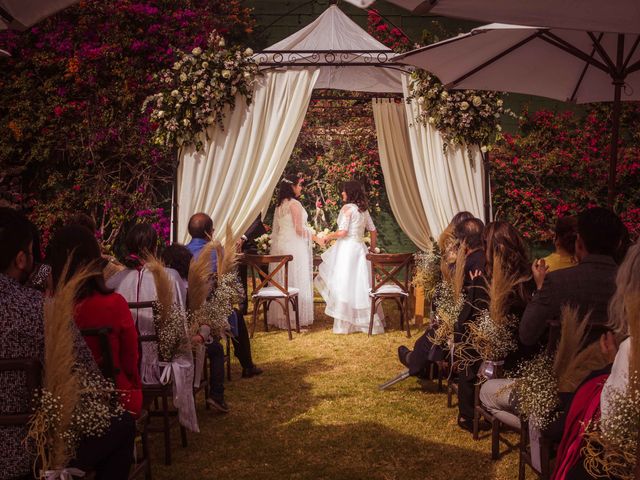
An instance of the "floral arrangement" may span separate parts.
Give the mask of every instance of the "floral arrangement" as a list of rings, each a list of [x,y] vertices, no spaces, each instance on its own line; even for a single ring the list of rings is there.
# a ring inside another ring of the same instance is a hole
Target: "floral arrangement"
[[[553,359],[545,353],[541,353],[528,362],[521,363],[515,373],[515,380],[513,384],[513,391],[517,401],[517,409],[523,416],[527,417],[530,423],[535,427],[542,430],[551,424],[558,416],[557,408],[559,403],[557,379],[553,371]]]
[[[471,148],[478,145],[483,152],[489,151],[501,138],[501,130],[500,119],[502,115],[512,115],[511,111],[504,106],[504,101],[501,94],[492,91],[454,90],[448,91],[434,75],[422,70],[417,70],[412,73],[409,86],[410,94],[407,98],[407,102],[416,102],[419,107],[419,115],[416,120],[425,124],[430,124],[440,132],[444,139],[443,149],[445,153],[450,145],[466,145],[471,159]]]
[[[214,289],[209,299],[195,312],[190,320],[190,324],[193,326],[192,333],[195,333],[199,326],[204,324],[208,325],[213,333],[221,337],[227,335],[230,330],[228,319],[233,312],[233,306],[239,302],[242,297],[243,289],[235,272],[229,272],[218,276],[217,286]]]
[[[97,372],[89,372],[84,365],[78,364],[75,343],[79,334],[72,322],[75,301],[79,287],[89,278],[96,274],[91,268],[85,267],[76,272],[70,279],[61,282],[53,296],[45,302],[44,310],[45,343],[44,372],[42,389],[36,397],[36,409],[29,423],[29,438],[34,441],[37,460],[42,470],[39,476],[46,471],[62,472],[74,454],[79,441],[83,437],[100,435],[109,427],[111,419],[122,414],[122,409],[117,401],[113,384],[107,381]],[[60,278],[66,279],[66,266]],[[58,478],[61,473],[54,473],[52,478]]]
[[[270,234],[266,233],[254,239],[257,247],[258,255],[268,255],[270,251],[272,241],[271,240]]]
[[[584,464],[587,471],[595,477],[619,478],[625,480],[631,480],[635,479],[636,455],[640,425],[640,390],[634,385],[639,385],[637,376],[632,376],[626,389],[612,390],[608,392],[608,400],[610,407],[609,414],[594,422],[589,423],[585,430],[584,437],[585,442],[582,451],[585,460]]]
[[[438,243],[432,242],[430,247],[427,251],[414,254],[415,272],[411,283],[416,287],[423,288],[426,301],[431,301],[434,295],[437,285],[442,279],[441,264],[442,258]]]
[[[433,328],[433,334],[429,339],[435,344],[444,347],[448,347],[453,338],[456,323],[462,309],[464,302],[464,295],[460,294],[456,294],[455,289],[452,283],[446,281],[442,281],[435,287],[434,294],[434,302],[436,306]]]
[[[197,151],[203,147],[200,135],[216,122],[222,129],[226,108],[235,108],[236,96],[241,95],[245,97],[247,104],[251,103],[253,92],[253,83],[258,71],[257,63],[252,59],[253,51],[249,48],[242,50],[237,47],[227,47],[226,40],[215,30],[210,34],[205,48],[195,47],[188,53],[180,52],[180,57],[171,68],[163,71],[158,76],[163,88],[160,92],[150,96],[144,101],[142,110],[146,112],[148,105],[152,105],[151,121],[157,125],[153,139],[156,144],[170,146],[184,146],[195,145]]]

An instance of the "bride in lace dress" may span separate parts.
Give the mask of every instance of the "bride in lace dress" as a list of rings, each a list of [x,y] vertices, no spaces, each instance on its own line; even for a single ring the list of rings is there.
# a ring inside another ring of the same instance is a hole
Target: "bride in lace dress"
[[[278,204],[274,213],[273,228],[271,236],[271,255],[293,255],[293,259],[289,264],[288,286],[299,289],[299,314],[300,326],[307,326],[313,324],[313,263],[312,242],[317,239],[306,225],[308,216],[302,205],[296,198],[301,195],[303,179],[294,177],[282,179],[279,186]],[[287,329],[286,318],[283,309],[274,302],[270,306],[268,314],[268,323],[282,329]],[[283,272],[278,272],[274,278],[283,286]],[[295,327],[295,317],[292,307],[289,305],[291,324]]]
[[[368,332],[371,308],[369,293],[371,286],[371,266],[366,258],[367,248],[363,240],[365,229],[371,232],[371,250],[376,248],[377,232],[368,211],[367,201],[362,185],[353,181],[344,183],[342,199],[345,204],[341,209],[338,219],[338,230],[320,239],[322,243],[335,239],[336,243],[324,253],[315,282],[316,287],[326,302],[325,314],[334,318],[333,333],[346,334],[356,332]],[[374,315],[373,334],[384,333],[383,314],[382,308],[378,307]]]

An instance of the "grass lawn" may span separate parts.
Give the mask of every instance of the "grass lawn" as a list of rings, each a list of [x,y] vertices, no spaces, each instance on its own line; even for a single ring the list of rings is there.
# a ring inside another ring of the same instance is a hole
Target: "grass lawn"
[[[316,304],[316,320],[312,327],[289,342],[285,331],[263,332],[260,322],[252,344],[254,360],[265,371],[260,377],[241,379],[237,358],[233,360],[233,380],[225,384],[225,397],[231,411],[225,415],[205,410],[202,395],[197,399],[201,433],[189,435],[189,448],[178,447],[179,433],[174,429],[174,457],[172,467],[163,466],[162,440],[159,434],[151,436],[154,479],[379,479],[383,480],[402,479],[517,479],[517,452],[512,452],[495,462],[490,460],[490,442],[486,434],[478,441],[456,426],[457,409],[446,409],[446,393],[437,393],[435,386],[424,392],[415,379],[410,378],[382,392],[376,387],[401,371],[396,352],[398,345],[414,343],[418,331],[414,329],[412,339],[407,339],[399,329],[397,314],[391,318],[387,333],[369,338],[365,334],[335,335],[331,332],[331,320],[323,315],[324,304]]]

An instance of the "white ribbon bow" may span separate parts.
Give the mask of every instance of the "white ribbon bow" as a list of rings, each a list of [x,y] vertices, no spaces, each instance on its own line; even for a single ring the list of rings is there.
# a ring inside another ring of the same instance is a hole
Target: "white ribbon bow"
[[[73,477],[85,477],[85,472],[79,469],[75,468],[64,468],[62,469],[52,470],[48,470],[44,472],[44,480],[73,480]]]

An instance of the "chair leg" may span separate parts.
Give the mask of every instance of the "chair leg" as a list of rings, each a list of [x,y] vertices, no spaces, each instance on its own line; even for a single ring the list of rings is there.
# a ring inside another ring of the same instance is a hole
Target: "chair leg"
[[[299,297],[297,296],[295,297],[294,298],[294,309],[296,325],[296,331],[299,335],[300,331],[300,327],[299,310]]]
[[[473,439],[478,441],[479,435],[479,429],[480,415],[477,406],[479,403],[479,392],[480,386],[476,383],[474,390],[474,407],[473,430]]]
[[[526,422],[522,422],[521,426],[519,446],[519,455],[518,476],[518,480],[525,480],[526,468],[526,459],[528,439],[528,426]]]
[[[253,305],[252,320],[251,339],[252,337],[253,339],[255,331],[257,322],[258,309],[259,311],[260,304],[259,300],[254,300]]]
[[[285,319],[287,327],[288,335],[289,340],[292,340],[292,333],[291,328],[289,306],[289,301],[285,297],[284,302],[284,309]]]
[[[403,297],[402,300],[402,310],[401,308],[402,313],[402,317],[403,317],[405,321],[407,338],[411,338],[410,324],[409,319],[407,313],[408,306],[411,304],[406,300],[408,299]]]
[[[184,426],[180,425],[181,443],[183,448],[185,448],[188,446],[187,433],[186,429]]]
[[[548,443],[544,440],[540,442],[540,463],[541,469],[540,476],[541,480],[549,480],[551,476],[550,461],[550,449]]]
[[[263,303],[264,328],[265,332],[268,332],[268,312],[271,301],[268,301]]]
[[[500,442],[501,425],[502,425],[500,421],[494,418],[492,422],[492,437],[491,454],[492,460],[498,460],[500,456],[500,447],[499,440]]]
[[[142,430],[141,435],[142,453],[144,458],[145,466],[145,480],[151,480],[151,466],[149,453],[148,430],[148,426],[149,418],[147,418]]]
[[[163,428],[164,441],[165,459],[165,465],[171,465],[171,428],[169,412],[168,403],[167,392],[163,391],[161,398],[162,406]]]
[[[371,336],[373,327],[375,311],[376,306],[376,302],[375,298],[372,298],[371,302],[370,321],[369,325],[368,336]]]
[[[229,336],[228,335],[226,339],[226,343],[227,371],[227,380],[231,382],[231,362],[232,358],[231,351],[231,341]]]

